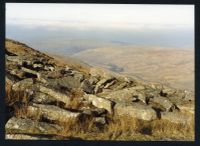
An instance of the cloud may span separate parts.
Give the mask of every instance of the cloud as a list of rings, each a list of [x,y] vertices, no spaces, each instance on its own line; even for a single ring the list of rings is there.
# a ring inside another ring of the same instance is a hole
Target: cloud
[[[118,29],[131,29],[135,30],[152,29],[157,29],[184,28],[194,28],[194,5],[137,5],[133,4],[129,5],[123,4],[87,4],[32,4],[6,3],[6,24],[11,25],[20,25],[26,27],[35,28],[33,27],[43,26],[51,28],[60,27],[66,28],[89,29],[105,29],[103,28],[111,29],[109,28]]]

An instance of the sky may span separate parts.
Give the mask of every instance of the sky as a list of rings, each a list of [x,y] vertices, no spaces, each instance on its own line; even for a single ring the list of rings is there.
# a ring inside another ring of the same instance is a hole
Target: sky
[[[6,37],[12,39],[20,41],[38,49],[53,50],[59,49],[65,51],[75,47],[77,51],[82,48],[88,48],[101,47],[109,43],[141,45],[147,45],[182,48],[194,48],[194,5],[161,5],[127,4],[53,4],[31,3],[6,3]],[[87,40],[83,46],[82,44],[82,40]]]
[[[139,31],[145,29],[160,29],[181,28],[194,29],[194,5],[152,5],[122,4],[46,4],[20,3],[6,3],[6,25],[18,25],[30,28],[41,26],[49,27],[51,29],[56,29],[60,27],[68,28],[85,29],[108,29],[112,28],[113,29],[124,30],[124,29],[128,30],[130,29]]]

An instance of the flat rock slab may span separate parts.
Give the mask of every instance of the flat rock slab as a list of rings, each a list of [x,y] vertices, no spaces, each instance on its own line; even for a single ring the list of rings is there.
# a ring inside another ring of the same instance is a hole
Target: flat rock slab
[[[6,56],[6,60],[13,62],[15,62],[21,65],[22,65],[23,61],[25,58],[21,56]]]
[[[58,101],[56,99],[49,95],[41,92],[35,92],[33,95],[33,97],[32,102],[42,104],[50,104],[55,103]]]
[[[30,119],[25,119],[13,117],[10,119],[9,119],[5,126],[6,132],[6,134],[31,134],[48,135],[55,135],[60,131],[64,128],[54,124],[50,124],[43,122],[34,121]]]
[[[37,71],[33,70],[23,67],[21,68],[22,70],[23,71],[30,74],[35,75],[38,79],[40,76],[40,75]]]
[[[75,88],[79,88],[81,85],[81,84],[78,79],[74,78],[76,77],[69,76],[65,76],[67,77],[63,77],[58,79],[54,79],[53,82],[60,86],[65,87],[69,89]]]
[[[105,96],[106,99],[109,99],[115,101],[117,100],[122,101],[132,102],[134,98],[133,97],[133,96],[138,94],[140,93],[136,91],[138,90],[142,90],[145,88],[142,86],[137,86],[129,88],[128,88],[116,91],[114,91],[106,95]]]
[[[67,111],[69,110],[62,109],[56,106],[52,105],[32,104],[34,105],[29,106],[28,109],[28,115],[31,116],[38,117],[36,116],[41,116],[53,121],[66,122],[70,120],[78,120],[81,114],[82,113]]]
[[[48,136],[36,135],[20,134],[6,134],[5,136],[5,140],[6,139],[10,140],[8,139],[16,140],[56,140],[56,138],[51,136],[52,137]]]
[[[155,111],[149,106],[138,103],[129,104],[121,103],[116,103],[116,105],[114,107],[114,114],[120,116],[127,116],[143,120],[150,121],[156,119],[157,119],[157,115]]]
[[[70,97],[65,94],[50,88],[40,85],[38,87],[40,92],[46,93],[47,94],[51,96],[57,100],[62,102],[66,104],[67,105],[71,104],[70,103]]]
[[[94,107],[102,108],[106,109],[109,113],[113,113],[113,108],[114,102],[111,101],[107,99],[100,97],[90,94],[86,94],[85,96],[84,94],[84,98],[90,102],[92,103],[92,105],[96,106]]]

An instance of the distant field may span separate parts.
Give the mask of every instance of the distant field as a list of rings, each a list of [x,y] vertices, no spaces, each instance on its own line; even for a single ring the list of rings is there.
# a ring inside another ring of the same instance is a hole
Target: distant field
[[[120,72],[125,74],[137,76],[145,80],[159,82],[164,83],[170,85],[174,87],[192,90],[194,91],[194,49],[188,49],[166,48],[155,47],[139,46],[127,46],[121,47],[108,47],[102,48],[90,49],[74,54],[73,57],[80,59],[87,63],[95,65],[109,69],[113,71]]]
[[[75,61],[76,59],[81,60],[77,63],[86,66],[80,62],[84,62],[90,65],[93,65],[101,67],[117,72],[137,77],[144,80],[163,83],[170,85],[177,88],[188,89],[194,91],[194,48],[190,48],[184,49],[177,47],[172,48],[172,47],[165,48],[161,47],[154,47],[150,45],[143,46],[141,45],[136,46],[121,42],[114,42],[95,40],[79,39],[63,40],[55,39],[45,40],[41,39],[40,41],[32,41],[27,44],[34,48],[36,48],[41,51],[49,54],[53,54],[56,58],[61,59],[66,62]],[[76,58],[75,60],[72,58]]]

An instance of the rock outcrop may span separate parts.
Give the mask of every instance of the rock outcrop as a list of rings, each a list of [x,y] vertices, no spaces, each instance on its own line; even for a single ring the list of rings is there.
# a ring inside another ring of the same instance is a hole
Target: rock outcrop
[[[79,124],[89,118],[95,125],[102,127],[108,126],[113,117],[124,117],[128,116],[134,119],[138,119],[147,122],[151,122],[155,120],[160,120],[169,121],[171,124],[194,125],[194,92],[176,89],[159,84],[152,84],[136,79],[133,77],[129,77],[98,68],[92,67],[88,71],[84,71],[67,63],[65,64],[59,62],[53,58],[16,41],[8,40],[6,42],[6,88],[10,87],[9,92],[26,92],[27,100],[23,106],[24,102],[14,100],[15,102],[11,104],[7,104],[7,108],[16,110],[16,105],[18,105],[18,111],[24,108],[25,113],[17,114],[9,114],[9,118],[5,126],[7,139],[56,139],[55,137],[64,129],[62,124],[66,124],[70,121]],[[9,103],[13,97],[6,97]],[[11,96],[16,96],[16,94],[12,94]]]

